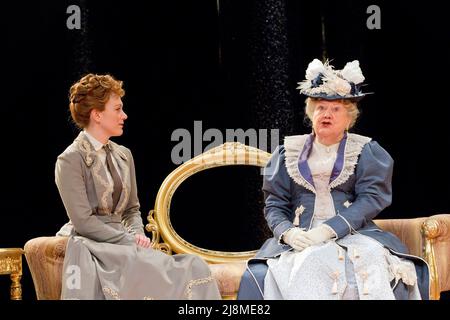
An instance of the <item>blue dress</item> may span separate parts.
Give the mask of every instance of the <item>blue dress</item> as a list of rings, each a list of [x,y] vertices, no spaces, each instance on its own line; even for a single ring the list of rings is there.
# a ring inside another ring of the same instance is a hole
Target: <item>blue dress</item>
[[[380,230],[372,220],[385,208],[390,205],[392,196],[391,184],[393,160],[385,150],[369,138],[354,134],[346,134],[337,147],[336,157],[330,173],[328,188],[335,213],[322,222],[332,228],[337,237],[321,249],[336,256],[336,260],[326,258],[330,265],[340,260],[346,263],[336,264],[334,271],[327,269],[330,276],[329,290],[322,290],[333,295],[329,296],[321,293],[309,295],[310,298],[342,298],[347,284],[355,280],[361,298],[372,299],[380,298],[375,287],[367,284],[375,283],[371,273],[354,265],[356,278],[348,277],[349,261],[354,261],[351,246],[367,243],[358,249],[366,262],[366,257],[363,252],[372,244],[381,249],[377,252],[389,260],[387,266],[396,266],[395,262],[407,260],[413,263],[416,273],[418,290],[422,299],[429,299],[429,273],[427,264],[423,259],[408,254],[407,248],[393,234]],[[266,167],[263,186],[265,197],[265,217],[274,236],[266,241],[255,257],[249,261],[239,289],[238,299],[263,299],[266,277],[278,285],[283,284],[282,278],[274,280],[268,273],[268,262],[274,266],[282,267],[279,274],[289,274],[285,268],[286,264],[279,264],[281,260],[290,261],[291,267],[287,269],[293,271],[295,257],[286,258],[293,255],[292,248],[282,241],[282,235],[296,224],[308,231],[317,220],[315,206],[318,193],[308,161],[313,148],[314,134],[286,137],[284,144],[275,151]],[[398,299],[409,299],[411,291],[401,278],[397,276],[392,283],[392,297]],[[322,259],[327,256],[310,247],[300,260],[303,268],[315,268],[311,261],[318,257]],[[277,296],[276,289],[265,297],[307,299],[308,295],[289,295],[283,288]],[[297,268],[296,277],[307,272]],[[391,269],[391,274],[397,275],[402,274]],[[343,249],[342,255],[336,246]],[[383,260],[381,256],[375,259]]]

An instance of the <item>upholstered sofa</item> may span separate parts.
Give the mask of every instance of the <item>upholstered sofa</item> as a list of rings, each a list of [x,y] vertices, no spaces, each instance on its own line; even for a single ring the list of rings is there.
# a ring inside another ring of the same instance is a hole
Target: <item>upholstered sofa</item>
[[[221,292],[224,299],[235,299],[242,275],[246,267],[246,261],[254,255],[256,251],[233,252],[215,251],[202,248],[188,242],[180,237],[170,222],[170,203],[175,190],[187,179],[195,173],[215,167],[233,165],[250,165],[264,167],[270,157],[270,153],[238,143],[226,143],[194,158],[175,169],[163,182],[156,198],[154,210],[149,211],[146,228],[153,241],[153,248],[169,254],[178,253],[184,253],[197,254],[209,263],[213,275],[217,281]],[[382,229],[391,232],[399,237],[407,246],[412,254],[423,257],[429,264],[431,271],[431,299],[439,299],[440,292],[450,290],[450,214],[438,214],[433,216],[410,219],[392,219],[375,221]],[[29,240],[24,247],[26,259],[33,279],[37,299],[59,299],[61,290],[62,269],[67,241],[66,237],[55,237],[41,237]]]

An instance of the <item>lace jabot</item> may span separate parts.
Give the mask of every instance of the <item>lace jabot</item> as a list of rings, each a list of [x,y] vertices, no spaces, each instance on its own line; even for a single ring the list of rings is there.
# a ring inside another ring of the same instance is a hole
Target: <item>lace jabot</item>
[[[321,144],[316,137],[313,143],[311,152],[308,159],[308,165],[310,168],[316,191],[316,199],[314,209],[314,218],[313,225],[320,224],[324,220],[331,218],[335,215],[334,206],[330,197],[329,184],[332,170],[337,157],[337,153],[340,143],[338,143],[328,146]]]
[[[337,152],[339,145],[339,143],[334,144],[329,146],[326,146],[320,143],[316,137],[315,139],[312,148],[311,152],[308,159],[308,166],[310,167],[311,173],[314,177],[321,175],[328,175],[328,179],[329,178],[335,162],[337,157]]]

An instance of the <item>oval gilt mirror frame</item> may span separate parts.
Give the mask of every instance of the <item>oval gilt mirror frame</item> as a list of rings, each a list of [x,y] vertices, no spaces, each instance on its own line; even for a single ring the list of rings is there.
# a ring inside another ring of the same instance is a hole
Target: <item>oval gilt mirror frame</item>
[[[154,210],[150,211],[147,220],[146,230],[152,234],[152,247],[168,254],[176,253],[181,254],[193,254],[198,255],[204,259],[207,263],[218,263],[241,262],[248,260],[255,255],[257,251],[243,251],[233,252],[210,250],[196,246],[180,237],[174,229],[170,220],[170,208],[172,198],[177,188],[188,178],[198,172],[212,168],[224,166],[237,165],[247,165],[265,167],[271,156],[271,154],[260,149],[242,144],[238,142],[228,142],[211,149],[199,155],[179,166],[166,177],[161,186],[156,197]]]

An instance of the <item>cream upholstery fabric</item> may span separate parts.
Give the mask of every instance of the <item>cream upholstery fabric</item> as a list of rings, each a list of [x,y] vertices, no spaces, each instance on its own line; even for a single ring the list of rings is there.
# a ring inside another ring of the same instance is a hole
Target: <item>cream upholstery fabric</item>
[[[376,224],[386,231],[391,232],[397,236],[408,246],[411,254],[421,256],[423,244],[421,229],[423,223],[431,219],[437,222],[437,228],[433,231],[434,241],[433,246],[435,254],[441,292],[450,290],[450,214],[441,214],[426,218],[375,220]],[[49,300],[60,299],[62,271],[67,238],[63,237],[40,237],[28,241],[25,245],[25,256],[30,269],[35,287],[37,298],[41,300]],[[246,263],[224,263],[210,265],[213,275],[217,281],[223,298],[234,298],[238,291],[241,277],[246,267]]]

